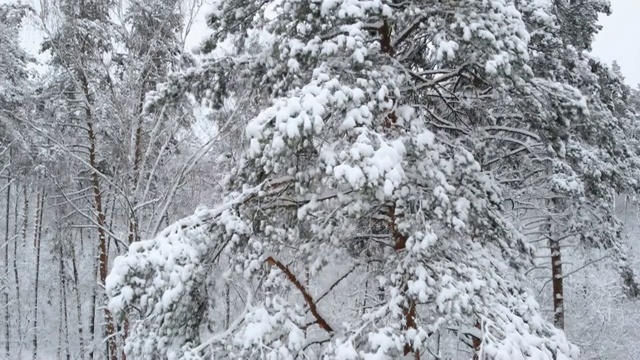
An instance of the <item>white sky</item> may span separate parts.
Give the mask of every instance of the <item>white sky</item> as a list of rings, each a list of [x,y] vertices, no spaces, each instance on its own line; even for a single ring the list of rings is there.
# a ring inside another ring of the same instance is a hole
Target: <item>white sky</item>
[[[612,4],[613,13],[610,17],[601,16],[600,23],[605,27],[597,37],[593,49],[593,54],[610,64],[614,59],[619,63],[626,78],[626,82],[635,87],[640,81],[640,0],[610,0]]]
[[[613,14],[607,17],[602,15],[600,21],[604,28],[596,38],[593,48],[593,54],[609,64],[615,59],[619,63],[626,78],[627,83],[634,86],[640,83],[640,0],[610,0],[613,8]],[[199,44],[208,31],[203,19],[204,14],[207,10],[205,5],[193,27],[192,31],[187,39],[186,46],[188,50]],[[22,38],[24,46],[32,53],[37,52],[41,37],[35,28],[29,26],[23,30]],[[16,2],[14,0],[0,0],[0,3]],[[26,3],[31,3],[35,0],[27,0]]]

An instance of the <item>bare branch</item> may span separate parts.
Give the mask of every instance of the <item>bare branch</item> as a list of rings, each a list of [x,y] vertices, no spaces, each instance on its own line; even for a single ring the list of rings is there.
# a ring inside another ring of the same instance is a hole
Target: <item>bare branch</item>
[[[310,311],[316,319],[318,325],[324,330],[330,333],[334,331],[332,328],[327,322],[320,314],[317,308],[316,303],[306,289],[302,284],[290,270],[287,266],[270,256],[264,261],[267,263],[274,266],[278,267],[282,271],[283,271],[289,280],[301,293],[303,297],[307,303]]]

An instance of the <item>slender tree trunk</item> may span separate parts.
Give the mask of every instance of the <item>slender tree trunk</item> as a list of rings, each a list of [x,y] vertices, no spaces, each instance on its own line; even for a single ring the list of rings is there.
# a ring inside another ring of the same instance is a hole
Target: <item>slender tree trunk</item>
[[[24,218],[22,226],[23,248],[27,247],[26,246],[28,237],[27,238],[28,233],[29,205],[29,196],[27,192],[28,185],[24,185],[24,203],[23,214]]]
[[[93,284],[92,289],[91,307],[90,314],[90,336],[92,341],[90,355],[91,360],[95,359],[96,335],[96,315],[97,293],[97,284],[99,280],[98,275],[99,260],[97,254],[96,248],[92,246],[93,272],[94,277],[92,283]],[[81,240],[82,238],[82,231],[81,233]]]
[[[364,296],[362,304],[362,314],[360,315],[365,315],[366,313],[367,301],[369,284],[369,280],[368,277],[365,281],[364,288]],[[368,269],[368,264],[367,266],[367,271]]]
[[[9,168],[6,200],[5,236],[4,252],[5,256],[4,269],[5,279],[9,279],[9,235],[10,231],[9,226],[10,215],[11,185],[11,172]],[[7,287],[4,292],[5,318],[5,352],[7,360],[11,358],[10,348],[11,334],[9,300],[9,292]],[[9,150],[9,156],[11,156],[11,150]]]
[[[562,256],[560,242],[557,238],[559,233],[554,218],[549,217],[545,226],[547,232],[548,244],[550,255],[552,290],[552,297],[554,314],[553,319],[554,325],[559,329],[564,330],[564,286],[563,279]],[[555,198],[547,201],[547,205],[558,211],[566,210],[563,203],[559,200]]]
[[[554,325],[559,329],[564,330],[564,287],[563,280],[562,257],[560,245],[559,241],[553,238],[553,232],[549,240],[549,245],[551,261],[553,297],[554,319]]]
[[[81,298],[79,290],[79,282],[78,269],[75,246],[72,238],[71,245],[71,254],[73,277],[73,289],[76,299],[76,307],[77,319],[78,333],[80,352],[80,359],[85,360],[85,348],[83,319]]]
[[[106,219],[103,208],[103,201],[100,189],[99,175],[96,169],[97,165],[96,152],[96,138],[93,126],[93,119],[91,110],[87,103],[85,110],[87,124],[87,133],[89,141],[89,163],[91,167],[91,175],[94,198],[94,204],[98,225],[99,249],[98,253],[99,259],[99,279],[101,285],[105,285],[108,269],[107,236],[105,231]],[[117,347],[116,340],[114,336],[115,332],[112,316],[107,307],[104,307],[104,317],[106,324],[106,330],[108,354],[107,355],[110,360],[117,360]],[[83,93],[88,102],[91,97],[88,82],[85,76],[81,74],[80,79]]]
[[[368,262],[367,261],[365,273],[364,295],[362,306],[362,314],[360,315],[365,315],[366,311],[367,303],[367,299],[369,291],[369,279],[370,263]]]
[[[60,293],[61,301],[60,299],[61,311],[61,332],[60,336],[62,340],[62,335],[64,335],[64,343],[65,359],[70,360],[69,337],[68,327],[67,294],[67,280],[65,271],[64,266],[64,253],[62,244],[60,244],[59,253],[59,264],[60,288]]]
[[[16,326],[18,334],[18,358],[22,358],[21,352],[23,344],[22,321],[21,307],[20,294],[20,287],[18,267],[17,263],[18,253],[17,254],[19,234],[18,227],[20,193],[17,187],[15,193],[14,218],[14,232],[13,260],[12,258],[13,264],[14,279],[16,290],[16,303],[18,304],[17,309],[17,319]]]
[[[128,240],[129,246],[138,239],[136,239],[135,221],[134,219],[135,215],[133,211],[130,211],[129,228]],[[125,343],[128,337],[129,333],[129,322],[128,315],[126,315],[124,321],[123,325],[122,338],[122,343]],[[121,355],[121,360],[126,360],[126,354],[123,347]]]
[[[388,213],[389,221],[389,229],[394,240],[394,249],[397,251],[401,251],[405,249],[407,240],[405,236],[398,230],[396,225],[395,204],[394,204],[389,207]],[[416,309],[416,304],[414,300],[408,298],[404,310],[405,321],[403,325],[403,330],[413,329],[417,329],[416,316],[417,318]],[[419,360],[421,356],[420,350],[413,349],[410,343],[407,342],[404,347],[404,355],[407,355],[412,352],[415,360]]]
[[[482,344],[482,342],[480,338],[473,336],[472,345],[473,343],[473,349],[474,353],[473,360],[480,360],[479,356]],[[475,327],[480,333],[482,329],[479,321],[475,323]]]
[[[227,282],[225,285],[225,303],[226,307],[225,320],[225,329],[228,329],[230,325],[230,284]]]
[[[128,337],[129,333],[129,328],[130,326],[128,317],[125,317],[123,326],[122,341],[123,345]],[[123,346],[122,351],[121,354],[121,360],[125,360],[127,359],[125,351]]]
[[[38,303],[39,299],[38,294],[39,286],[40,264],[41,242],[42,215],[43,213],[44,197],[41,189],[36,196],[36,219],[34,233],[34,242],[36,254],[36,262],[34,290],[34,315],[33,338],[32,342],[33,346],[33,360],[37,359],[38,349]]]
[[[62,312],[64,311],[62,303],[62,288],[60,285],[59,290],[59,301],[58,305],[59,309],[59,314],[60,316],[58,324],[58,334],[59,334],[57,338],[58,340],[57,353],[57,359],[62,359],[62,351],[63,343],[62,345],[63,338],[62,333],[63,335],[63,319]]]
[[[131,214],[130,216],[128,230],[129,228],[128,237],[128,243],[131,244],[135,241],[135,227],[133,217],[135,215]]]
[[[133,136],[133,146],[132,163],[133,167],[132,172],[132,189],[135,189],[137,183],[140,176],[140,166],[142,155],[142,149],[141,144],[143,127],[142,129],[142,111],[145,98],[146,91],[140,91],[140,99],[138,109],[136,109],[136,121],[135,130]],[[143,84],[143,88],[146,82],[146,80]],[[146,75],[141,78],[145,79]]]
[[[80,235],[80,254],[84,254],[85,252],[84,247],[84,243],[83,228],[79,229]]]

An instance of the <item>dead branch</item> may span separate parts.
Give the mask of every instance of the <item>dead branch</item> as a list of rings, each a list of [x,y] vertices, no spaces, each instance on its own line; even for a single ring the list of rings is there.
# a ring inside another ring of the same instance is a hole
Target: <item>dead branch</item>
[[[318,325],[324,330],[330,333],[334,331],[332,328],[327,322],[319,313],[317,308],[316,303],[303,285],[291,271],[288,267],[279,261],[270,256],[265,261],[267,264],[278,267],[282,271],[283,271],[291,283],[300,291],[308,305],[310,311],[316,319]]]

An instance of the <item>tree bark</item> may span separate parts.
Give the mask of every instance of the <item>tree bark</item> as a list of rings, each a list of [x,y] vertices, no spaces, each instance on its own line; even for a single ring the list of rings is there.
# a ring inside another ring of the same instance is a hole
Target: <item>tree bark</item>
[[[559,241],[550,237],[549,241],[549,245],[551,260],[552,279],[553,289],[554,326],[564,331],[564,297],[562,259],[561,250]]]
[[[24,218],[22,226],[23,248],[26,248],[28,230],[29,208],[29,197],[27,191],[27,185],[25,185],[24,188],[24,201],[23,216]]]
[[[41,243],[42,214],[43,214],[44,197],[41,189],[36,196],[36,219],[34,231],[34,242],[36,254],[36,262],[34,290],[34,315],[33,338],[32,342],[33,346],[33,359],[36,360],[38,352],[38,305],[39,297],[38,293],[39,287],[40,263]]]
[[[93,268],[92,291],[91,303],[90,318],[90,329],[89,329],[91,341],[92,341],[90,354],[89,355],[90,359],[95,359],[96,335],[96,315],[97,293],[97,286],[95,286],[99,279],[98,274],[99,260],[97,254],[96,248],[92,247],[92,257],[93,262],[92,266]],[[83,243],[83,233],[81,229],[81,240]]]
[[[76,299],[77,324],[78,328],[78,333],[80,352],[80,359],[85,360],[85,348],[84,331],[81,298],[79,290],[79,278],[77,260],[76,256],[75,245],[72,238],[71,245],[71,254],[73,277],[73,289]]]
[[[67,295],[67,281],[64,266],[64,253],[62,244],[60,244],[59,251],[59,266],[60,288],[61,324],[61,339],[64,334],[64,343],[65,359],[70,360],[69,338],[68,327]]]
[[[473,336],[472,345],[473,343],[473,349],[474,353],[473,360],[480,360],[479,355],[480,357],[480,352],[482,344],[482,342],[480,338]],[[481,332],[482,329],[479,321],[475,323],[475,328],[477,329]]]
[[[4,273],[5,279],[9,279],[9,237],[10,207],[11,185],[11,172],[9,168],[6,198],[6,207],[5,230],[5,243],[4,247],[5,251]],[[10,315],[9,291],[7,287],[4,291],[5,319],[5,352],[7,360],[11,358],[10,347],[11,336]],[[11,156],[11,150],[9,150],[9,156]]]
[[[226,282],[225,287],[225,305],[226,309],[225,318],[224,328],[227,329],[229,328],[230,324],[230,286],[228,282]]]
[[[16,301],[19,306],[17,306],[17,316],[16,329],[18,333],[18,358],[22,358],[21,352],[22,350],[23,337],[22,328],[22,322],[20,294],[20,285],[18,268],[17,261],[18,255],[17,251],[18,247],[18,240],[19,236],[18,227],[19,207],[20,197],[20,193],[17,187],[15,193],[14,216],[14,232],[13,260],[12,258],[13,264],[14,279],[16,291]]]
[[[395,204],[394,204],[389,207],[388,213],[389,221],[389,226],[394,243],[394,249],[399,252],[405,250],[407,239],[398,229],[396,225]],[[416,305],[414,299],[407,299],[408,303],[404,310],[405,320],[403,327],[403,329],[417,329],[416,316]],[[404,354],[405,356],[413,352],[414,356],[414,359],[419,360],[421,357],[420,350],[416,350],[407,342],[404,347]]]
[[[94,204],[98,226],[99,249],[98,253],[99,261],[99,276],[100,284],[104,286],[108,271],[108,267],[107,238],[105,230],[106,222],[106,217],[103,210],[102,194],[100,188],[99,175],[97,171],[96,146],[96,138],[93,126],[93,119],[91,110],[86,103],[85,108],[87,131],[89,142],[89,164],[91,168],[91,178],[93,190]],[[114,338],[115,330],[111,313],[105,306],[104,308],[104,316],[106,324],[107,347],[108,351],[107,357],[111,360],[118,360],[116,339]],[[86,77],[82,74],[80,78],[83,93],[88,102],[90,98],[89,85]]]

